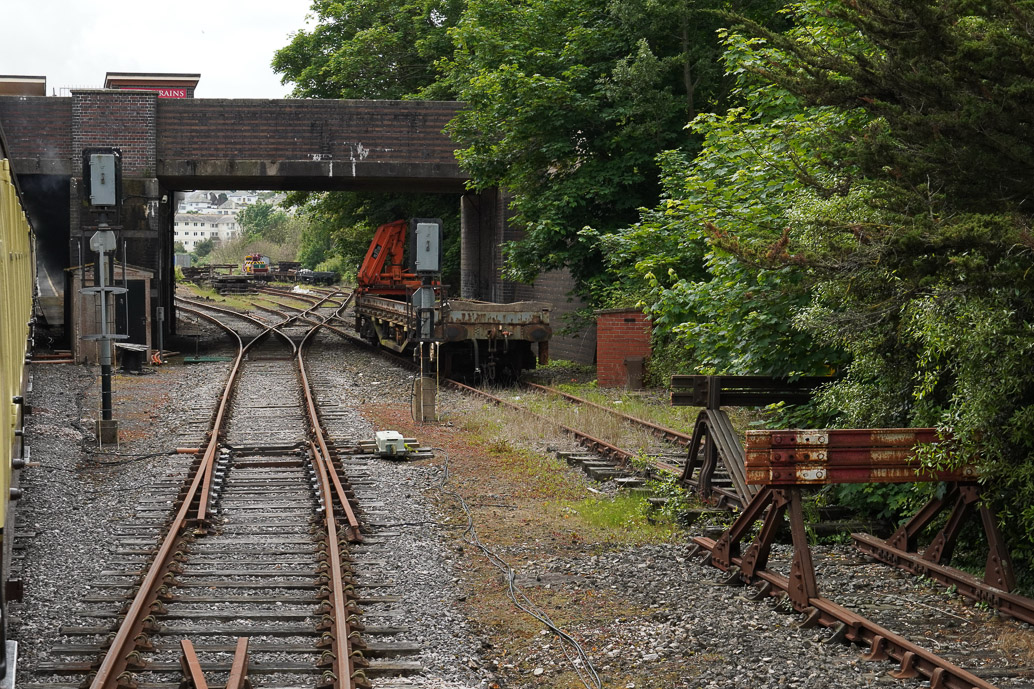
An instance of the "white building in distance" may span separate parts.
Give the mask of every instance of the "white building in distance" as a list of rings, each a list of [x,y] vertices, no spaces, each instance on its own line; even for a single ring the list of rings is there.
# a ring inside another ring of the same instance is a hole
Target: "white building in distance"
[[[174,242],[181,242],[187,250],[192,252],[198,243],[210,239],[220,242],[230,240],[240,236],[241,230],[237,222],[235,214],[197,213],[176,213],[174,217]]]

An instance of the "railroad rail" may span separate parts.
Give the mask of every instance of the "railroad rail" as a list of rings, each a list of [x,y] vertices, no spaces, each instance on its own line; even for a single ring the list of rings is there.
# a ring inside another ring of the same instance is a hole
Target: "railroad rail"
[[[780,402],[794,404],[807,402],[815,388],[830,381],[830,377],[803,377],[793,380],[761,376],[730,376],[676,375],[671,378],[671,405],[702,407],[693,428],[693,433],[688,444],[688,457],[683,469],[681,480],[684,485],[691,486],[703,499],[743,507],[749,503],[757,491],[746,476],[744,451],[731,421],[725,409],[729,407],[764,406]],[[731,479],[733,484],[731,489],[716,485],[714,478],[720,466]]]
[[[88,680],[93,689],[135,686],[135,672],[183,672],[193,687],[200,687],[205,675],[197,654],[227,650],[218,644],[196,645],[188,639],[182,640],[179,666],[148,659],[155,651],[152,637],[163,633],[163,619],[252,619],[269,626],[275,618],[286,624],[280,634],[315,636],[320,639],[318,663],[280,663],[280,671],[306,677],[316,671],[316,686],[349,689],[369,686],[365,672],[370,672],[356,612],[354,587],[349,577],[347,544],[363,542],[362,526],[348,486],[322,429],[318,407],[309,387],[303,351],[324,322],[347,307],[348,300],[339,300],[331,317],[316,311],[331,298],[325,295],[309,311],[274,325],[234,312],[248,323],[253,336],[248,342],[206,310],[225,311],[211,304],[190,305],[182,299],[180,309],[219,325],[239,341],[238,351],[216,410],[207,445],[199,451],[165,537],[158,546],[107,652]],[[280,650],[237,641],[232,665],[210,664],[208,671],[232,672],[231,683],[244,687],[249,671],[249,653]],[[312,506],[322,515],[315,545],[298,547],[290,535],[284,535],[288,517],[297,513],[299,533],[307,533]],[[264,611],[236,606],[319,600],[318,613],[284,606]],[[218,602],[231,609],[209,613],[188,608],[190,603]],[[215,564],[223,555],[243,553],[251,559],[233,565]],[[289,403],[290,380],[296,378],[300,394],[298,404]],[[271,401],[267,384],[273,377],[281,395]],[[300,619],[315,621],[307,635],[296,622]],[[216,559],[197,565],[201,572],[190,574],[194,559]],[[226,625],[217,632],[194,629],[193,634],[228,634]],[[191,595],[198,588],[217,591],[212,595]],[[310,651],[288,646],[288,652],[312,655]],[[241,590],[240,596],[218,593]],[[272,548],[273,559],[262,551]]]
[[[930,679],[932,687],[957,689],[969,687],[985,689],[992,685],[883,627],[819,596],[807,548],[796,548],[790,574],[788,578],[767,570],[767,549],[775,532],[775,524],[789,510],[791,518],[791,533],[796,544],[806,543],[799,492],[766,486],[761,488],[736,524],[739,534],[719,540],[695,538],[699,548],[709,550],[712,563],[727,567],[733,583],[757,582],[762,586],[758,596],[768,596],[780,591],[786,593],[790,605],[806,614],[805,625],[822,624],[833,628],[835,638],[869,645],[869,660],[893,659],[900,663],[900,669],[894,674],[899,677],[922,676]],[[840,478],[857,476],[857,448],[851,448],[847,455],[835,455],[837,460],[827,466],[825,475],[808,462],[820,456],[810,439],[785,443],[778,437],[770,454],[778,460],[761,466],[757,461],[758,447],[746,452],[743,467],[745,477],[751,482],[776,483],[788,480],[788,475],[803,485],[812,485],[831,475]],[[742,557],[735,546],[763,514],[766,518],[760,534],[761,545],[754,544]],[[448,383],[458,389],[476,393],[497,403],[527,412],[525,407],[465,385]],[[597,450],[628,460],[632,455],[587,435],[590,444]],[[881,467],[885,479],[905,477],[902,472],[887,472],[888,464]],[[917,524],[903,539],[906,545],[921,525]],[[899,449],[895,457],[901,460],[908,451]],[[567,431],[584,436],[579,431],[565,427]],[[319,456],[319,449],[313,446],[313,456]],[[948,478],[972,478],[968,475]]]

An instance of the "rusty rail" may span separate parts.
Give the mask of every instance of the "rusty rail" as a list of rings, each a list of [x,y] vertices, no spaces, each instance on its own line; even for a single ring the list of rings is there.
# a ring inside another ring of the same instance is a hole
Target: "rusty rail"
[[[686,446],[690,443],[691,436],[680,431],[675,430],[639,417],[636,417],[614,409],[571,394],[550,386],[546,386],[533,383],[524,383],[527,387],[559,396],[574,402],[610,413],[632,423],[647,428],[659,438],[679,445]]]
[[[114,689],[122,684],[137,650],[146,647],[146,632],[156,629],[156,623],[151,613],[162,607],[160,589],[175,578],[175,552],[185,548],[184,533],[190,523],[190,511],[196,497],[201,494],[206,475],[210,475],[209,466],[213,461],[214,453],[206,450],[191,481],[166,537],[162,542],[107,652],[90,681],[90,689]],[[195,312],[198,316],[208,319],[222,327],[237,338],[239,349],[234,365],[234,371],[238,368],[244,353],[243,341],[234,331],[206,314]],[[221,421],[225,405],[221,403],[216,418]],[[209,449],[217,442],[217,433],[212,432]]]
[[[188,528],[204,526],[207,516],[208,498],[221,431],[243,358],[248,349],[271,332],[275,332],[285,339],[296,355],[300,349],[275,325],[268,325],[239,312],[198,302],[202,307],[237,316],[261,325],[263,332],[245,345],[237,333],[217,319],[196,309],[181,307],[186,311],[216,324],[237,339],[238,351],[215,415],[207,445],[176,514],[123,620],[96,672],[88,678],[91,689],[113,689],[130,684],[129,674],[139,651],[147,647],[147,633],[158,629],[154,614],[162,609],[163,589],[174,580],[177,568],[176,553],[185,549]],[[337,677],[345,677],[347,684],[333,684],[340,689],[358,686],[353,679],[351,651],[343,655],[335,645]],[[339,566],[332,569],[332,581],[337,580],[337,590],[342,591],[339,553],[336,540],[328,542],[328,549]],[[246,650],[242,660],[235,656],[234,665],[238,672],[236,682],[246,683]],[[346,617],[344,626],[337,626],[346,648],[351,649]],[[358,525],[353,514],[348,527],[358,533]],[[330,601],[335,608],[345,599],[340,595]],[[327,500],[328,521],[333,518],[332,504]],[[329,296],[317,302],[313,309],[328,300]],[[338,482],[336,486],[343,498],[345,493]],[[328,533],[337,527],[328,523]],[[195,503],[197,512],[190,516]],[[185,658],[189,648],[184,646]],[[320,327],[318,324],[307,336]]]
[[[818,624],[833,628],[835,635],[847,641],[869,647],[870,651],[864,659],[876,661],[892,658],[900,662],[900,668],[891,674],[900,679],[923,676],[929,679],[931,689],[996,689],[993,685],[982,679],[871,621],[824,598],[815,595],[806,598],[807,604],[803,611],[807,616],[804,626]],[[764,582],[760,595],[771,595],[774,589],[787,594],[795,588],[794,573],[788,578],[767,570],[760,570],[755,573],[756,578]],[[695,537],[693,544],[712,552],[717,542],[707,537]],[[730,558],[730,564],[740,568],[745,562],[746,556]],[[806,539],[804,532],[800,536]]]
[[[486,392],[451,379],[443,381],[455,389],[487,399],[499,405],[516,410],[557,426],[566,433],[572,435],[584,447],[603,456],[623,464],[628,464],[636,455],[579,430],[556,422],[556,420],[532,412],[526,408]]]
[[[353,657],[352,625],[349,620],[350,601],[345,592],[343,565],[333,498],[336,497],[347,523],[344,535],[348,542],[358,543],[363,541],[358,519],[332,459],[309,383],[304,361],[304,352],[312,337],[325,323],[320,323],[307,332],[298,348],[297,363],[314,442],[310,442],[310,453],[316,469],[325,508],[325,524],[328,561],[327,584],[322,605],[326,614],[321,625],[325,635],[321,645],[330,647],[321,658],[320,665],[329,668],[323,682],[323,686],[348,687],[369,687],[361,668],[369,665],[361,655]],[[354,292],[338,308],[335,315],[340,314],[352,300]]]

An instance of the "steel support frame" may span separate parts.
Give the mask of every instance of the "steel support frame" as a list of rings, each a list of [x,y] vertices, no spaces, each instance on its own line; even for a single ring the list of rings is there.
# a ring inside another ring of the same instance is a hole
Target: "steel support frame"
[[[693,538],[695,546],[709,551],[705,561],[732,574],[725,583],[742,585],[762,582],[761,594],[784,595],[794,610],[806,614],[805,625],[821,624],[835,629],[834,635],[847,641],[869,647],[868,660],[898,660],[900,668],[892,674],[898,678],[923,676],[930,680],[932,689],[994,689],[993,685],[878,625],[818,595],[818,588],[805,527],[799,487],[764,486],[744,509],[729,529],[718,540],[702,537]],[[771,545],[785,514],[788,513],[793,544],[793,556],[789,578],[766,570]],[[762,527],[741,558],[739,554],[741,544],[759,518],[763,520]]]

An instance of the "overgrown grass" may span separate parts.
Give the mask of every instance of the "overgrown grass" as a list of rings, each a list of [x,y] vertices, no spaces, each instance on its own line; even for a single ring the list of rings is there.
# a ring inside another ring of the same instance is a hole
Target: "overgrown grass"
[[[606,411],[572,403],[554,395],[545,395],[533,392],[516,392],[511,389],[500,389],[492,392],[497,396],[527,407],[529,411],[547,419],[546,421],[510,410],[498,410],[493,416],[510,419],[507,430],[515,435],[526,436],[528,426],[534,427],[538,432],[559,438],[556,442],[563,446],[575,447],[572,440],[561,431],[557,423],[574,428],[631,452],[655,453],[661,443],[645,429],[629,424],[620,418]]]
[[[598,533],[605,533],[607,542],[633,542],[637,543],[666,542],[675,536],[677,529],[673,519],[655,510],[648,501],[646,496],[641,494],[621,494],[611,497],[584,499],[564,507],[578,516],[587,528]]]
[[[472,435],[493,458],[493,469],[525,497],[542,500],[542,516],[563,525],[555,531],[558,539],[571,544],[590,542],[604,543],[608,545],[668,541],[676,531],[674,513],[654,509],[642,494],[620,494],[616,497],[585,498],[584,484],[573,479],[572,470],[553,453],[560,448],[576,449],[578,445],[548,419],[540,419],[505,408],[492,406],[477,410],[468,411],[458,418],[458,423],[464,431]]]
[[[634,391],[600,388],[593,382],[588,383],[559,383],[553,386],[559,390],[631,416],[644,419],[677,430],[689,432],[700,410],[695,407],[672,406],[666,390]]]

